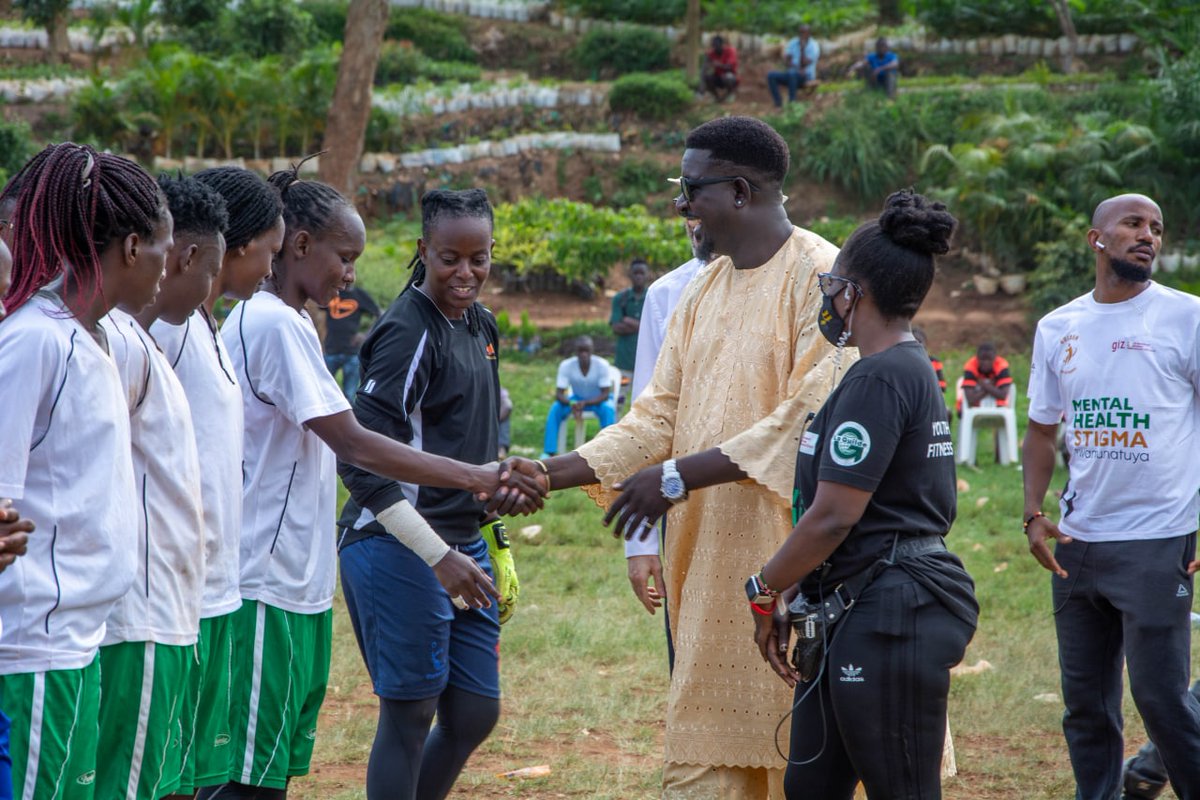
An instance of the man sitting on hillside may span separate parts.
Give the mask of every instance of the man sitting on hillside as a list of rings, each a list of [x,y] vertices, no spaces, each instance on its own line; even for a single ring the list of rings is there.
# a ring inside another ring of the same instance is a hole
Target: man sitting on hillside
[[[778,85],[787,84],[789,102],[795,101],[796,90],[816,80],[816,66],[820,51],[819,45],[811,36],[810,26],[803,24],[799,26],[797,36],[787,42],[783,51],[785,69],[781,71],[770,71],[767,77],[768,87],[776,108],[783,107]]]
[[[881,36],[876,42],[874,52],[870,53],[850,67],[850,75],[862,75],[869,89],[884,91],[889,98],[895,98],[898,77],[899,61],[897,54],[889,49],[887,39]]]
[[[571,415],[579,419],[585,411],[595,412],[602,429],[614,423],[615,407],[607,401],[614,388],[608,363],[605,359],[593,355],[594,348],[592,338],[582,335],[576,341],[576,356],[563,360],[558,367],[555,401],[548,412],[545,430],[543,458],[555,454],[557,450],[559,426]]]
[[[725,43],[724,38],[718,35],[712,38],[711,47],[706,53],[703,68],[703,83],[705,91],[712,94],[716,102],[735,99],[738,82],[738,57],[734,46]]]

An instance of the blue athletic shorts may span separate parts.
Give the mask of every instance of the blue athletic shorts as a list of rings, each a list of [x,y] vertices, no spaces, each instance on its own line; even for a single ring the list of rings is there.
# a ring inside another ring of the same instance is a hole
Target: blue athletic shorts
[[[394,700],[416,700],[439,696],[447,685],[487,697],[500,698],[498,606],[481,609],[457,610],[429,566],[392,536],[372,536],[345,546],[339,554],[342,588],[355,634],[378,697]],[[475,559],[482,569],[492,577],[486,542],[481,540],[454,548]]]

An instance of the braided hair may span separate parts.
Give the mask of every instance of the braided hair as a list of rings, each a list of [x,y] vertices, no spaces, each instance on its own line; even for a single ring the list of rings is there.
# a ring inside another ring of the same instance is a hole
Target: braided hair
[[[103,293],[100,253],[112,243],[134,233],[149,237],[166,216],[166,202],[153,178],[134,162],[78,144],[66,143],[48,146],[28,162],[0,196],[0,200],[9,199],[15,182],[16,205],[12,235],[13,267],[12,285],[4,301],[10,314],[42,288],[63,275],[79,283],[80,301],[90,302]],[[82,296],[85,286],[91,287],[91,297]]]
[[[245,246],[274,226],[284,207],[277,191],[255,172],[237,167],[226,166],[207,169],[195,174],[194,178],[215,190],[225,199],[228,215],[228,228],[224,231],[227,249],[231,250]]]
[[[485,190],[476,188],[460,191],[436,189],[425,193],[421,199],[422,219],[422,239],[428,241],[434,228],[442,218],[474,218],[487,220],[490,227],[494,225],[493,210]],[[421,285],[425,281],[426,269],[418,249],[408,267],[412,273],[402,292]],[[468,330],[473,335],[477,335],[480,329],[479,312],[475,304],[465,314]]]
[[[287,170],[275,172],[267,180],[279,192],[283,206],[282,210],[286,227],[285,237],[301,228],[317,236],[328,230],[333,223],[339,210],[346,207],[353,209],[353,205],[333,187],[322,182],[300,179],[299,168],[307,161],[319,154],[307,157]]]
[[[230,223],[225,198],[214,189],[197,179],[181,176],[174,178],[163,173],[158,179],[159,188],[165,196],[174,222],[174,232],[178,234],[186,232],[200,236],[215,236],[225,231]]]

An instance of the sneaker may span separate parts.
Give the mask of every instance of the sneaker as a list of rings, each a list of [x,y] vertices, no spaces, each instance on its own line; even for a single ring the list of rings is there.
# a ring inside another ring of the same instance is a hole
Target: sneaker
[[[1125,760],[1122,766],[1121,784],[1124,789],[1120,800],[1154,800],[1163,792],[1166,786],[1165,781],[1159,781],[1140,774],[1136,769],[1137,755]]]

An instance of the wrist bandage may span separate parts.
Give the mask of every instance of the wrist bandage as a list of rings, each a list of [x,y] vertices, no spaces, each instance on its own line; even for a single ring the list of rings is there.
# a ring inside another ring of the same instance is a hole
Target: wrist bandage
[[[392,505],[376,516],[377,521],[384,527],[386,531],[410,549],[428,565],[434,567],[446,554],[450,548],[408,501],[401,501]]]

